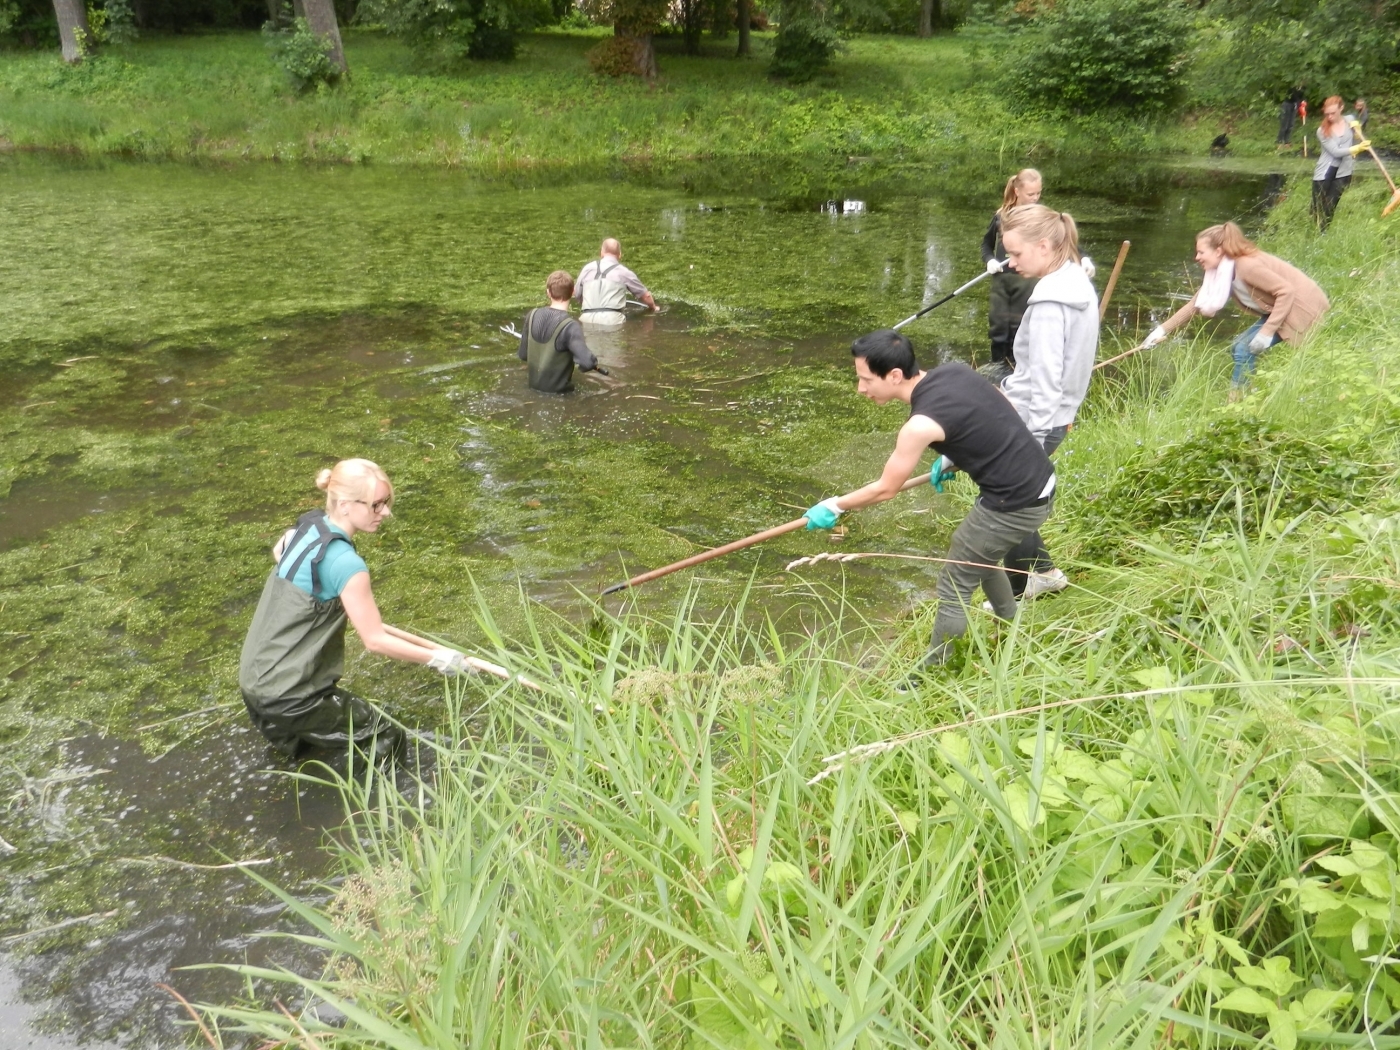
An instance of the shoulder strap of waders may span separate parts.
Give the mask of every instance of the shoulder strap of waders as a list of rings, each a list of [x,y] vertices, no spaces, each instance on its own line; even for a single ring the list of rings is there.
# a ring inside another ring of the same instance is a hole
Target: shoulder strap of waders
[[[602,267],[600,262],[597,273],[600,280],[606,278],[608,274],[621,265],[619,260],[614,260],[612,264],[605,270]]]
[[[314,550],[314,555],[311,559],[312,599],[320,589],[319,567],[333,541],[339,540],[350,545],[353,551],[354,546],[349,539],[332,530],[326,520],[325,510],[314,510],[302,515],[297,521],[296,531],[287,545],[287,551],[292,551],[307,533],[314,530],[318,537],[301,551],[284,574],[280,562],[277,574],[290,582],[294,579],[302,564]]]
[[[538,308],[532,312],[528,325],[531,334],[530,338],[541,345],[552,345],[565,324],[573,318],[568,313],[547,308]],[[535,337],[533,330],[533,323],[535,316],[545,310],[559,315],[558,320],[543,338]]]

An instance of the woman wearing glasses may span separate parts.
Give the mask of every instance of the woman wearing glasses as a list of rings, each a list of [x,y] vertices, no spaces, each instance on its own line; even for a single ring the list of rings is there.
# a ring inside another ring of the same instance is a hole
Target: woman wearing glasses
[[[367,459],[348,459],[318,473],[315,485],[327,494],[326,508],[305,513],[272,549],[276,566],[266,582],[244,644],[240,666],[240,689],[254,724],[275,748],[294,758],[309,748],[339,749],[372,747],[375,759],[392,756],[402,744],[402,733],[366,702],[338,685],[343,669],[345,627],[348,618],[369,652],[430,666],[448,676],[465,673],[461,654],[446,649],[430,650],[393,637],[385,629],[371,590],[367,566],[352,543],[357,532],[375,532],[392,511],[393,487],[383,469]]]

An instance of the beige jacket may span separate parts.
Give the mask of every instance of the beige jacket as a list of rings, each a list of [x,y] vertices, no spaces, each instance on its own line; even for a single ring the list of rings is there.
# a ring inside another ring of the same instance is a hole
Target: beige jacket
[[[1290,264],[1265,252],[1258,251],[1235,259],[1235,279],[1247,287],[1251,296],[1268,316],[1260,334],[1271,335],[1277,332],[1285,342],[1296,342],[1313,326],[1330,307],[1330,302],[1322,290],[1312,279]],[[1197,314],[1196,301],[1195,297],[1162,324],[1163,331],[1170,333],[1190,321]],[[1242,309],[1250,309],[1240,302]]]

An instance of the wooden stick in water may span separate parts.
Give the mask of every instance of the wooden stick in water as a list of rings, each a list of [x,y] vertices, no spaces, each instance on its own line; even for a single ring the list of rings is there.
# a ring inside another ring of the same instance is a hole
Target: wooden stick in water
[[[1124,240],[1122,244],[1100,303],[1099,320],[1102,322],[1113,294],[1131,244],[1130,240]]]
[[[506,668],[488,661],[464,654],[464,664],[474,670],[492,675],[503,680],[512,681],[539,692],[543,687],[522,675],[515,675]],[[445,648],[451,648],[384,623],[384,630],[392,636],[423,648],[435,650]]]
[[[804,528],[808,519],[804,516],[730,543],[692,556],[672,564],[644,573],[603,590],[602,597],[616,592],[643,584],[681,570],[715,559],[773,538]],[[901,487],[901,492],[929,483],[930,475],[926,473],[905,482]]]

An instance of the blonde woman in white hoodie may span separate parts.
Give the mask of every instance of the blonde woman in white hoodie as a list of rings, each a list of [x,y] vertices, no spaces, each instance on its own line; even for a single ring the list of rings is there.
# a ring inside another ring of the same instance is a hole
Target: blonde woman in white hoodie
[[[1099,327],[1097,293],[1081,261],[1076,224],[1071,216],[1035,203],[1010,210],[1002,222],[1003,246],[1019,274],[1040,279],[1031,294],[1014,343],[1015,372],[1002,383],[1002,390],[1048,455],[1062,442],[1087,392],[1097,350]],[[1027,537],[1007,554],[1004,562],[1018,597],[1030,598],[1064,589],[1069,584],[1064,572],[1056,568],[1038,532]]]

